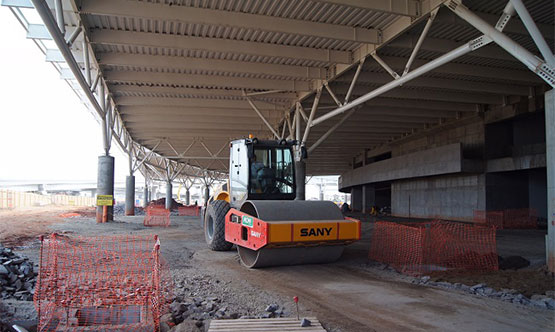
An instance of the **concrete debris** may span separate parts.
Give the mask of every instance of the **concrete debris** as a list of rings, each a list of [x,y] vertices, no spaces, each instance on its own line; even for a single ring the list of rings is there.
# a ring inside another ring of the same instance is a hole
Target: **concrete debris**
[[[311,321],[309,319],[305,318],[304,317],[301,321],[300,326],[303,327],[307,327],[311,326]]]
[[[272,304],[266,307],[265,311],[270,312],[276,312],[279,308],[280,307],[276,304]]]
[[[414,278],[412,282],[413,284],[417,284],[437,287],[445,289],[455,289],[481,296],[492,298],[496,298],[504,301],[522,305],[528,305],[544,309],[555,310],[555,300],[553,295],[555,295],[552,291],[548,291],[545,295],[534,295],[530,298],[528,298],[514,289],[503,289],[497,291],[483,283],[477,284],[473,286],[468,286],[460,283],[438,282],[429,281],[431,277],[427,276],[418,278]]]
[[[5,299],[16,298],[14,299],[25,301],[32,301],[34,292],[34,287],[36,280],[36,275],[32,263],[28,261],[28,259],[15,254],[11,249],[3,247],[0,243],[0,294],[0,298]]]
[[[285,317],[287,315],[280,305],[275,303],[260,307],[254,310],[259,310],[265,308],[264,312],[258,311],[241,312],[242,309],[237,309],[236,296],[229,294],[226,284],[207,275],[202,276],[196,276],[186,277],[175,283],[175,292],[176,296],[170,306],[170,314],[162,319],[168,326],[177,325],[170,331],[175,332],[185,328],[191,328],[191,326],[201,327],[209,325],[206,321],[214,319],[252,319]],[[175,329],[182,324],[185,324],[179,329]],[[182,331],[190,331],[186,329]]]
[[[121,216],[125,215],[125,204],[116,204],[113,208],[113,214],[117,216]],[[135,215],[138,216],[144,216],[145,214],[145,212],[143,208],[141,207],[135,207],[134,210]]]

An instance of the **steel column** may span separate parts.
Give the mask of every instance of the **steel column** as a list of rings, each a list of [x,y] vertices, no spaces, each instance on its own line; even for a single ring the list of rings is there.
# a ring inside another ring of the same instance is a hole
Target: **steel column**
[[[147,208],[149,201],[149,194],[148,185],[145,177],[144,193],[143,194],[143,207]]]
[[[114,165],[115,161],[114,157],[105,155],[107,156],[98,156],[98,165],[97,188],[97,195],[114,195]],[[103,208],[102,206],[97,206],[96,215],[97,222],[102,222]],[[113,206],[108,206],[108,216],[107,221],[113,221]]]
[[[298,160],[300,161],[295,160],[295,167],[296,189],[296,200],[305,200],[305,191],[306,183],[305,185],[306,171],[306,164],[305,160]]]
[[[206,205],[210,197],[210,187],[207,183],[205,186],[204,195],[204,199]]]
[[[57,24],[61,34],[65,35],[66,30],[65,29],[65,24],[64,20],[63,11],[62,0],[55,0],[55,11]]]
[[[185,199],[185,203],[186,205],[190,205],[190,189],[188,188],[186,188]]]
[[[547,188],[547,198],[548,202],[547,221],[548,233],[546,237],[547,261],[548,268],[551,272],[555,272],[555,90],[553,89],[545,93],[545,113],[546,135],[546,144]]]

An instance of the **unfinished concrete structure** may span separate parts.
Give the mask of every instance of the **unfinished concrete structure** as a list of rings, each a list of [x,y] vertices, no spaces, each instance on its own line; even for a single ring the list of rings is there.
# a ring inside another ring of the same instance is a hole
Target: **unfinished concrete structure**
[[[132,169],[158,181],[185,181],[191,177],[220,178],[228,171],[227,145],[230,139],[252,135],[267,138],[296,138],[299,143],[296,160],[307,175],[341,174],[341,189],[352,193],[354,209],[366,210],[370,205],[390,205],[394,214],[417,217],[436,217],[470,220],[474,210],[488,210],[509,207],[531,207],[547,218],[554,216],[553,205],[546,206],[546,172],[552,174],[553,163],[544,152],[552,136],[545,136],[544,93],[555,85],[553,51],[553,1],[547,1],[409,0],[353,1],[349,0],[257,1],[226,0],[221,2],[92,0],[2,0],[16,15],[50,61],[102,121],[108,143],[113,140],[132,157]],[[25,18],[25,11],[35,6],[44,24],[30,24]],[[59,49],[51,49],[39,42],[52,39]],[[553,237],[553,223],[548,222]]]

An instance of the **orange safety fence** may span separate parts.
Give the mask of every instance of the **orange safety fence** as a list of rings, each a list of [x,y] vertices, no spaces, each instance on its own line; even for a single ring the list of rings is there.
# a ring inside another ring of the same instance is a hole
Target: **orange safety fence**
[[[436,220],[431,222],[423,223],[406,223],[402,224],[391,222],[380,221],[375,223],[371,239],[371,246],[369,254],[369,259],[390,265],[401,273],[412,275],[419,275],[442,271],[493,271],[498,269],[498,262],[495,233],[494,227],[448,222]]]
[[[186,206],[178,207],[178,212],[179,216],[199,216],[201,207],[197,205],[189,205],[191,206]]]
[[[161,206],[150,206],[145,209],[146,213],[144,220],[144,226],[159,226],[166,227],[170,226],[170,211]]]
[[[495,211],[474,210],[474,222],[486,225],[493,226],[498,229],[533,229],[537,228],[537,223],[538,219],[536,210],[527,208],[521,209],[510,209]]]
[[[53,234],[47,238],[41,237],[39,273],[34,296],[34,302],[38,317],[38,331],[159,331],[160,316],[167,311],[170,298],[171,284],[167,267],[160,256],[160,243],[157,236],[78,237],[74,238]]]

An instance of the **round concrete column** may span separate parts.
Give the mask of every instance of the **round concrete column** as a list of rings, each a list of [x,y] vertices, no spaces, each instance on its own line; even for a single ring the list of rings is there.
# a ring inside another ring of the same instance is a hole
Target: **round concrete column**
[[[209,202],[208,201],[210,197],[210,188],[209,186],[205,186],[204,197],[205,202]]]
[[[143,207],[147,208],[146,207],[148,206],[149,200],[148,196],[149,194],[148,186],[145,182],[143,197],[144,197],[143,202]]]
[[[186,205],[190,205],[190,190],[188,189],[186,189],[185,201]]]
[[[295,161],[295,165],[296,185],[296,200],[305,200],[305,182],[306,168],[306,164],[304,160],[300,160],[302,161]]]
[[[114,157],[110,156],[98,156],[98,165],[97,188],[97,195],[114,195],[114,167],[115,161]],[[103,207],[98,205],[96,212],[96,216],[97,222],[101,222],[103,213]],[[108,212],[107,221],[113,221],[113,206],[108,206]]]
[[[166,191],[165,208],[169,210],[170,210],[172,206],[172,185],[171,181],[168,181],[166,184]]]
[[[127,176],[126,179],[126,189],[125,210],[125,215],[130,216],[134,215],[135,199],[135,176]]]

